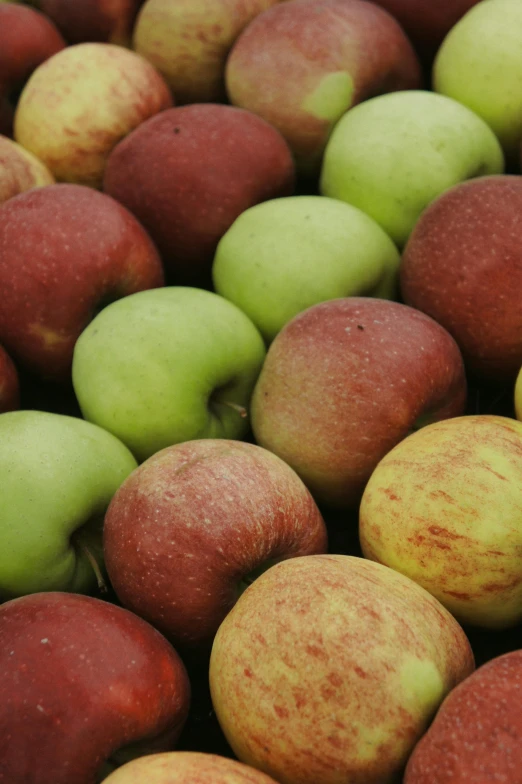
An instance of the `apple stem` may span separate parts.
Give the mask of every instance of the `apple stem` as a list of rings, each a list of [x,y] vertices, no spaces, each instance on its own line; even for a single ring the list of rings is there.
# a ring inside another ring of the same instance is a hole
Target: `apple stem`
[[[101,593],[107,593],[108,589],[107,585],[104,579],[98,564],[95,558],[87,546],[83,542],[79,541],[78,543],[80,548],[85,555],[89,562],[95,574],[97,580],[98,588]]]
[[[242,418],[247,418],[247,409],[243,406],[239,404],[229,401],[218,401],[223,405],[227,406],[238,412]]]

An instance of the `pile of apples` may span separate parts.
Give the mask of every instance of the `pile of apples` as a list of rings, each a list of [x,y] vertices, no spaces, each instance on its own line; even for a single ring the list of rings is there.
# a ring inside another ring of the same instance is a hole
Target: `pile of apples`
[[[451,784],[522,783],[522,3],[518,0],[36,0],[0,0],[0,780],[4,784]]]

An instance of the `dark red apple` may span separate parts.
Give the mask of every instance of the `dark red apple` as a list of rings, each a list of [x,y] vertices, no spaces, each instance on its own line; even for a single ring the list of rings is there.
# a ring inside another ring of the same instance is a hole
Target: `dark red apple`
[[[91,597],[57,592],[31,594],[0,605],[0,757],[0,780],[6,784],[95,784],[106,764],[150,751],[169,750],[177,740],[188,713],[190,698],[190,686],[184,665],[175,650],[157,630],[127,610]]]
[[[20,404],[20,393],[17,369],[6,351],[0,345],[0,414],[8,411],[17,410]]]
[[[109,157],[105,173],[104,190],[130,209],[147,229],[161,252],[169,278],[176,284],[211,285],[210,272],[217,243],[240,213],[257,203],[293,193],[294,183],[294,164],[289,148],[279,132],[265,121],[248,111],[220,104],[193,104],[164,111],[144,122],[117,145]]]
[[[147,233],[134,217],[111,197],[85,186],[69,184],[56,184],[26,191],[0,205],[0,340],[16,362],[46,378],[63,381],[69,378],[76,339],[98,310],[110,301],[141,290],[163,285],[163,271],[158,253]]]
[[[37,0],[38,7],[53,21],[70,44],[85,42],[105,42],[123,45],[130,45],[132,30],[135,19],[143,0],[73,0]]]

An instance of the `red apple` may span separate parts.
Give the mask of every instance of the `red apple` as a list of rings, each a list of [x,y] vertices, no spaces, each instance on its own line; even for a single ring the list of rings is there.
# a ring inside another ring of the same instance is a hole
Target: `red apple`
[[[144,0],[73,0],[37,0],[38,7],[55,23],[69,43],[73,44],[90,41],[95,42],[105,42],[123,45],[130,45],[132,30],[136,15]]]
[[[5,350],[0,345],[0,414],[10,411],[18,409],[20,404],[20,397],[19,382],[17,370],[11,359]]]
[[[103,189],[130,209],[147,229],[161,252],[167,271],[175,283],[210,286],[210,272],[217,243],[240,213],[259,202],[293,193],[294,167],[290,150],[281,135],[264,120],[245,110],[218,104],[193,104],[162,112],[144,123],[118,144],[108,159]]]
[[[64,380],[70,377],[73,350],[77,338],[98,310],[110,301],[141,290],[159,287],[163,282],[163,273],[158,253],[144,229],[128,211],[110,197],[85,186],[56,184],[28,191],[12,198],[0,206],[0,289],[2,293],[0,312],[0,340],[16,361],[40,375],[57,380]]]
[[[0,671],[0,731],[2,739],[0,758],[0,781],[10,784],[94,784],[107,762],[118,761],[130,754],[167,750],[176,742],[187,715],[190,701],[189,681],[181,659],[164,637],[144,621],[126,610],[95,598],[58,592],[32,594],[0,605]]]
[[[404,299],[408,304],[429,314],[452,334],[459,346],[470,371],[488,379],[513,379],[522,365],[522,311],[520,307],[520,292],[522,285],[522,177],[514,175],[499,175],[479,178],[455,186],[444,193],[425,210],[416,225],[405,248],[400,274],[400,281]]]
[[[150,622],[178,645],[204,648],[211,641],[219,625],[238,597],[242,580],[275,560],[325,551],[327,546],[326,528],[320,513],[307,489],[294,471],[275,455],[255,445],[226,439],[200,439],[166,448],[150,458],[131,474],[113,497],[104,521],[104,556],[111,583],[123,604]]]
[[[8,137],[0,135],[0,204],[18,194],[32,188],[53,184],[54,178],[46,166],[33,155]]]
[[[276,337],[270,347],[254,391],[251,407],[252,426],[257,443],[278,455],[296,470],[318,501],[341,508],[356,505],[373,470],[382,457],[414,428],[427,422],[460,415],[466,404],[466,385],[463,362],[457,344],[440,325],[417,310],[395,302],[378,299],[351,297],[331,300],[314,306],[293,318]]]

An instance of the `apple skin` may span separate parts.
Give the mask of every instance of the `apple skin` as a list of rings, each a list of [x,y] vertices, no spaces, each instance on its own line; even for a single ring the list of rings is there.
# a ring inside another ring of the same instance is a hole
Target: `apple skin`
[[[426,422],[462,414],[466,403],[466,382],[462,359],[455,341],[439,324],[413,308],[394,302],[373,298],[348,297],[332,300],[313,306],[292,319],[281,331],[270,346],[252,397],[251,410],[252,427],[257,443],[278,455],[298,473],[318,501],[337,508],[350,508],[357,505],[365,485],[378,461],[414,428]]]
[[[422,212],[436,197],[455,184],[479,175],[500,174],[504,171],[504,158],[499,142],[487,124],[467,108],[447,97],[429,92],[416,90],[399,92],[371,99],[352,109],[337,124],[326,147],[321,174],[320,189],[322,194],[348,202],[372,216],[400,247],[404,245]]]
[[[175,650],[154,628],[127,610],[96,598],[50,591],[15,599],[0,606],[0,634],[2,638],[0,665],[2,676],[0,687],[0,725],[3,741],[0,759],[0,779],[18,784],[94,784],[108,758],[118,758],[118,749],[135,744],[134,753],[167,750],[176,742],[188,713],[190,698],[190,686],[184,665]]]
[[[522,141],[522,98],[520,90],[520,82],[522,78],[522,7],[518,0],[495,0],[495,2],[480,2],[473,8],[452,28],[439,49],[433,68],[433,87],[437,92],[455,99],[472,110],[487,122],[500,140],[509,163],[518,165],[520,145]]]
[[[231,103],[259,114],[281,131],[295,155],[298,169],[307,174],[317,174],[324,148],[333,126],[346,111],[356,104],[380,93],[417,88],[421,85],[420,67],[410,42],[394,18],[374,4],[355,0],[292,0],[277,5],[255,18],[238,38],[227,59],[225,76],[227,92]],[[280,75],[292,73],[292,79],[282,79]]]
[[[292,194],[294,187],[294,164],[289,148],[280,134],[265,121],[248,111],[218,104],[194,104],[165,111],[143,124],[116,147],[109,158],[104,179],[104,190],[130,209],[147,229],[160,250],[171,284],[210,286],[210,272],[217,243],[233,222],[243,211],[259,202]]]
[[[0,340],[16,361],[40,375],[54,380],[65,381],[70,379],[73,351],[77,339],[96,311],[108,301],[145,289],[161,286],[164,280],[161,260],[150,238],[134,216],[112,198],[85,186],[61,183],[25,192],[5,202],[0,210],[0,286],[3,296],[0,312]]]
[[[133,36],[133,46],[136,51],[148,59],[162,74],[170,86],[179,104],[206,102],[224,103],[226,99],[224,76],[226,59],[233,44],[244,28],[260,13],[279,2],[281,0],[222,0],[218,3],[213,0],[178,0],[174,3],[169,0],[146,0],[137,18]]]
[[[253,320],[268,344],[272,341],[284,325],[300,312],[322,301],[339,297],[365,295],[393,299],[398,293],[398,273],[400,258],[396,247],[378,224],[361,211],[337,200],[319,196],[292,196],[268,201],[250,208],[239,216],[218,244],[212,270],[215,291],[236,304]]]
[[[96,589],[97,578],[89,553],[101,568],[102,543],[101,522],[112,496],[137,464],[129,450],[111,434],[79,418],[41,411],[21,410],[0,414],[0,472],[3,502],[0,512],[1,531],[0,562],[0,601],[35,592],[54,590],[88,593]]]
[[[52,172],[57,180],[87,185],[96,188],[101,187],[107,157],[120,140],[148,118],[172,105],[172,96],[166,83],[150,63],[135,53],[117,45],[93,42],[69,46],[39,66],[32,74],[21,93],[15,114],[14,125],[14,139],[42,160]]]
[[[83,42],[105,42],[130,47],[133,26],[138,11],[144,0],[74,0],[74,4],[67,0],[35,0],[38,6],[57,26],[70,44],[75,44]]]
[[[522,176],[501,175],[480,178],[455,186],[444,193],[426,209],[415,226],[404,251],[400,272],[401,291],[405,302],[431,316],[451,333],[461,348],[468,371],[483,379],[513,381],[522,364],[522,317],[518,292],[522,284],[522,227],[519,220],[522,207]]]
[[[32,188],[53,184],[55,179],[46,166],[33,155],[8,137],[0,135],[0,204],[10,198]]]
[[[465,634],[452,616],[432,596],[401,574],[364,559],[343,555],[311,555],[280,562],[263,574],[247,589],[219,627],[212,649],[209,674],[212,702],[222,729],[237,758],[273,776],[281,784],[334,784],[351,781],[363,784],[385,784],[393,782],[444,696],[474,669],[473,653]]]
[[[522,448],[522,423],[510,418],[491,415],[468,415],[433,424],[412,435],[387,454],[375,469],[365,489],[360,508],[359,530],[361,546],[365,557],[378,561],[405,574],[428,590],[462,622],[485,628],[504,629],[519,623],[522,618],[522,527],[520,517],[522,471],[519,458]]]
[[[275,455],[253,444],[224,439],[202,439],[171,446],[152,456],[130,475],[113,498],[104,520],[104,555],[110,581],[122,604],[150,622],[178,646],[204,649],[210,645],[218,627],[237,599],[242,580],[271,561],[327,551],[327,535],[325,523],[310,493],[294,471]]]
[[[18,409],[20,405],[20,393],[18,373],[15,365],[5,350],[0,345],[0,414]]]
[[[202,438],[241,439],[248,431],[247,409],[252,391],[265,357],[265,347],[260,333],[240,309],[215,293],[188,287],[166,287],[127,296],[109,305],[99,313],[77,340],[73,360],[73,385],[84,417],[117,435],[131,450],[141,462],[160,450],[175,443]]]

